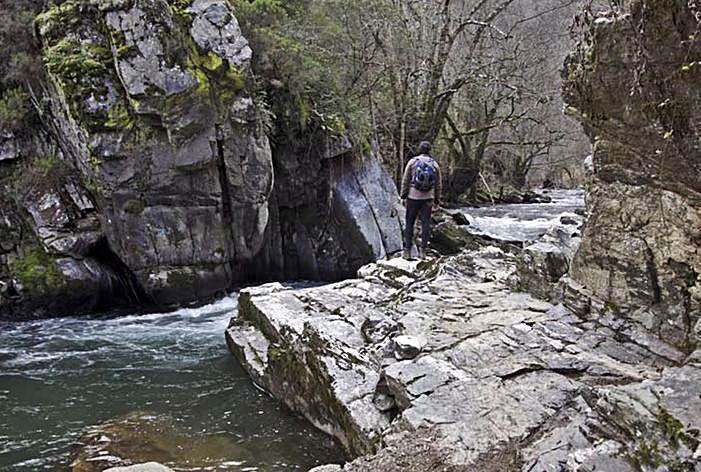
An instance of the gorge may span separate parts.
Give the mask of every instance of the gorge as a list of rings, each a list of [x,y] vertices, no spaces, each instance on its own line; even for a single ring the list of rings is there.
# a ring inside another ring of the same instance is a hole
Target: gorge
[[[520,143],[519,165],[559,146],[544,117],[527,114],[556,100],[528,90],[535,58],[522,49],[517,29],[531,4],[492,3],[455,26],[467,2],[424,2],[423,24],[393,44],[395,13],[414,14],[409,5],[365,13],[377,35],[354,37],[348,3],[211,0],[68,0],[43,2],[31,16],[44,74],[19,85],[34,110],[31,126],[20,127],[5,118],[13,78],[0,81],[0,349],[3,443],[0,466],[13,470],[98,470],[156,460],[173,469],[361,471],[701,471],[701,173],[701,8],[695,0],[580,2],[572,29],[576,40],[561,72],[565,112],[580,122],[592,145],[584,191],[546,190],[552,203],[471,207],[461,196],[434,216],[433,253],[424,261],[398,259],[404,214],[392,176],[420,132],[435,133],[452,188],[469,181],[489,200],[509,192],[503,162],[520,134],[537,122],[548,138],[529,133]],[[304,26],[295,15],[309,7],[309,21],[319,21],[321,3],[344,14],[319,34],[349,35],[345,56],[329,44],[318,56],[304,54]],[[386,66],[376,78],[352,67],[330,78],[327,67],[345,63],[350,56],[366,67]],[[329,89],[367,97],[367,121]],[[441,30],[433,51],[412,35]],[[416,65],[396,51],[413,46]],[[430,81],[442,60],[446,75]],[[474,75],[448,76],[462,71],[461,60]],[[504,74],[526,81],[502,84]],[[388,117],[387,110],[398,111],[401,124]],[[470,26],[472,36],[453,38]],[[518,129],[515,115],[530,124]],[[344,108],[336,116],[324,106]]]

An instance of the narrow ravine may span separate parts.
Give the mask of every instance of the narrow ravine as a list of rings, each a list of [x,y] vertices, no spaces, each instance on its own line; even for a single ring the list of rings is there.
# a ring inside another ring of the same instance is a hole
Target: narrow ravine
[[[187,442],[193,449],[187,453],[190,464],[173,464],[178,455],[165,454],[159,459],[164,463],[198,471],[212,466],[219,470],[244,471],[282,471],[305,470],[320,463],[338,460],[339,452],[330,441],[252,385],[248,377],[226,349],[223,333],[237,302],[234,295],[210,305],[195,309],[183,309],[172,313],[105,319],[68,318],[17,323],[1,323],[0,328],[0,397],[0,471],[64,470],[68,464],[70,448],[90,426],[135,413],[173,427],[162,441],[165,449],[183,447],[167,441]]]

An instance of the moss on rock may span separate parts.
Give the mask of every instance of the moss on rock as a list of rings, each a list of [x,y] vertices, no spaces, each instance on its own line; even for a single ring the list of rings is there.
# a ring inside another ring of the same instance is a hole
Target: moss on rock
[[[66,286],[66,281],[64,277],[57,268],[56,261],[52,258],[38,245],[28,247],[23,256],[11,263],[11,273],[20,281],[27,292],[32,295],[39,295],[58,290]]]

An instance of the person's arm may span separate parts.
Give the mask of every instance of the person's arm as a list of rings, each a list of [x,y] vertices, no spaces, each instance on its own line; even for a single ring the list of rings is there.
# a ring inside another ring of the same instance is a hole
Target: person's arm
[[[437,171],[434,198],[434,204],[439,205],[441,200],[442,194],[442,175],[440,167],[436,162],[436,169]]]
[[[401,186],[400,197],[403,200],[407,199],[410,190],[412,177],[412,166],[415,159],[411,159],[407,164],[404,173]]]

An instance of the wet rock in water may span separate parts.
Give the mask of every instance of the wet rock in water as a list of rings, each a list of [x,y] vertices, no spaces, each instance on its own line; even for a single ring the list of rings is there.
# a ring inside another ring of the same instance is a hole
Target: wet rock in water
[[[552,198],[546,195],[542,195],[532,191],[525,191],[522,196],[522,203],[526,203],[530,204],[537,203],[548,203],[552,202]]]
[[[420,337],[402,335],[394,338],[394,355],[399,360],[412,359],[418,356],[422,351],[426,344],[426,340]]]
[[[560,219],[560,223],[564,225],[578,225],[582,223],[576,219],[569,216],[562,216]]]
[[[135,413],[94,427],[80,439],[79,445],[72,450],[70,468],[71,472],[98,472],[110,467],[137,467],[129,470],[158,472],[168,470],[154,465],[145,466],[141,463],[154,462],[176,468],[218,468],[221,464],[234,460],[244,463],[251,460],[251,455],[233,439],[227,436],[214,434],[201,436],[190,436],[179,430],[178,422],[172,418],[141,413]]]
[[[500,199],[501,202],[507,204],[519,204],[524,203],[524,201],[523,196],[517,193],[510,193],[503,195]]]
[[[451,216],[456,223],[461,226],[470,224],[469,220],[466,215],[462,212],[461,211],[451,212]]]
[[[172,469],[155,462],[147,462],[149,463],[138,464],[130,466],[120,467],[115,467],[107,469],[103,472],[173,472]]]

